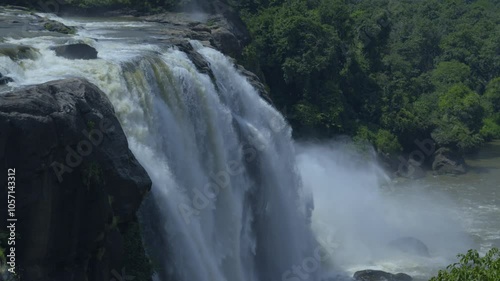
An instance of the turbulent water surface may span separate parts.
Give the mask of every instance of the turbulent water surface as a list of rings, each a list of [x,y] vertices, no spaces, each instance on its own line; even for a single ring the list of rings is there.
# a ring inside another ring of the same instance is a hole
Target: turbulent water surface
[[[498,195],[499,143],[493,144],[469,162],[474,168],[469,175],[462,177],[430,177],[414,183],[394,183],[364,154],[356,154],[343,144],[293,144],[289,125],[275,109],[264,101],[224,55],[195,41],[190,43],[210,64],[214,77],[200,73],[184,53],[172,47],[161,46],[157,40],[161,29],[159,25],[120,19],[109,21],[74,19],[59,19],[67,24],[81,27],[79,33],[70,38],[47,36],[15,36],[4,38],[5,42],[33,46],[40,52],[35,58],[15,62],[6,57],[0,57],[0,72],[16,79],[5,90],[67,77],[83,77],[99,86],[112,102],[129,141],[131,150],[147,170],[154,183],[151,196],[145,202],[141,214],[148,251],[157,266],[156,280],[266,281],[279,280],[327,280],[362,269],[373,268],[406,273],[425,279],[450,262],[457,253],[474,246],[484,251],[499,243],[498,229],[500,216]],[[73,61],[58,57],[49,47],[69,42],[87,42],[99,51],[99,60]],[[429,249],[429,256],[416,256],[394,251],[388,247],[390,241],[403,237],[413,237],[422,241]]]

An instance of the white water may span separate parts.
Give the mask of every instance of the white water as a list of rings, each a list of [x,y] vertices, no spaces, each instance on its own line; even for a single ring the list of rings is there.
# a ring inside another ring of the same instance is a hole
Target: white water
[[[35,46],[40,54],[36,59],[16,62],[0,56],[0,72],[16,79],[9,87],[19,87],[67,77],[83,77],[99,86],[111,100],[127,135],[131,149],[153,179],[153,189],[141,212],[148,248],[157,268],[156,280],[275,281],[319,280],[345,270],[348,274],[367,268],[406,273],[423,279],[451,262],[456,254],[473,246],[464,231],[463,217],[473,221],[445,194],[416,185],[403,189],[395,188],[376,164],[340,145],[297,145],[296,152],[290,136],[290,129],[280,114],[261,99],[253,88],[233,67],[230,61],[218,52],[193,42],[195,48],[210,62],[216,81],[198,72],[185,54],[174,49],[164,49],[153,43],[143,43],[135,37],[144,28],[157,28],[149,24],[129,22],[83,22],[68,19],[69,24],[85,28],[69,41],[84,41],[99,50],[99,60],[73,61],[58,57],[48,47],[63,43],[68,39],[49,37],[7,40],[12,43]],[[388,250],[386,246],[390,240],[411,235],[427,243],[431,257],[403,256]],[[317,252],[330,251],[334,247],[333,258],[317,259]],[[312,196],[315,202],[311,220]],[[124,28],[135,32],[123,32]]]
[[[244,77],[239,74],[228,59],[218,52],[192,41],[193,46],[209,61],[215,77],[215,84],[208,75],[199,73],[184,53],[174,49],[163,49],[157,46],[117,40],[104,32],[92,34],[92,29],[87,28],[69,41],[81,40],[95,47],[99,53],[99,60],[73,61],[55,56],[49,47],[68,39],[48,37],[9,39],[9,43],[29,45],[37,48],[40,54],[36,59],[14,62],[7,58],[0,58],[1,72],[14,78],[16,82],[8,85],[13,88],[68,77],[82,77],[99,86],[112,102],[129,141],[130,148],[153,180],[153,188],[140,213],[145,231],[145,240],[151,256],[157,267],[157,280],[256,281],[282,280],[284,274],[312,254],[316,243],[307,218],[308,197],[304,195],[295,164],[295,156],[290,129],[281,115],[261,98]],[[306,274],[308,280],[317,280],[319,267]],[[135,24],[128,22],[127,29]],[[89,39],[99,37],[99,42]]]
[[[426,280],[451,263],[456,261],[456,255],[476,246],[467,232],[467,226],[463,219],[467,215],[449,195],[442,191],[428,189],[417,183],[402,185],[394,185],[369,155],[356,152],[353,147],[341,142],[326,144],[299,144],[297,150],[297,161],[305,187],[313,190],[315,206],[313,217],[313,227],[317,235],[321,237],[333,232],[333,241],[335,248],[332,268],[345,270],[351,274],[358,270],[375,269],[396,273],[404,272],[419,280]],[[400,252],[389,246],[389,242],[402,237],[414,237],[425,243],[429,250],[429,257]]]

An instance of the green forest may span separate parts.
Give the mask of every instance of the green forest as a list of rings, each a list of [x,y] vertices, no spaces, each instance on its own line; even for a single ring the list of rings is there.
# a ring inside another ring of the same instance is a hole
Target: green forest
[[[472,152],[485,142],[500,137],[500,2],[492,0],[228,0],[223,2],[239,13],[250,31],[252,40],[238,59],[239,63],[257,74],[267,85],[274,104],[288,119],[294,129],[295,137],[326,138],[339,135],[349,135],[360,141],[370,141],[381,153],[397,154],[414,149],[416,139],[432,139],[440,146],[445,146],[461,152]],[[172,10],[189,4],[212,1],[178,0],[64,0],[65,4],[91,9],[98,7],[128,7],[150,11]],[[24,4],[22,0],[9,1]]]
[[[245,0],[238,6],[253,36],[253,42],[245,50],[242,59],[246,66],[263,77],[270,89],[273,101],[288,117],[298,136],[330,137],[341,133],[371,141],[380,151],[392,153],[413,149],[415,139],[431,138],[439,145],[465,152],[473,150],[484,142],[500,136],[500,2],[491,0],[468,1],[462,0],[404,0],[400,1],[380,0],[347,1],[342,0],[294,1]]]

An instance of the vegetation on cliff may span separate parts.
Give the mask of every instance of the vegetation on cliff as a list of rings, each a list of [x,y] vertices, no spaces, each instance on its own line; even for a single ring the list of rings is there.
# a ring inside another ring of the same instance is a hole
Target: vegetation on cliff
[[[429,281],[467,281],[471,280],[492,281],[500,280],[500,252],[498,248],[493,248],[484,256],[482,258],[476,250],[470,250],[465,254],[458,255],[459,262],[449,265],[446,270],[441,270],[436,277],[434,277]]]
[[[431,138],[439,145],[463,151],[472,150],[488,140],[500,137],[500,2],[491,0],[466,1],[460,0],[430,0],[408,1],[372,0],[360,1],[338,0],[292,1],[243,0],[238,2],[238,7],[252,34],[253,41],[246,49],[242,58],[246,67],[259,74],[269,86],[273,101],[288,117],[299,136],[308,135],[323,137],[346,134],[369,140],[384,152],[412,150],[416,139]]]

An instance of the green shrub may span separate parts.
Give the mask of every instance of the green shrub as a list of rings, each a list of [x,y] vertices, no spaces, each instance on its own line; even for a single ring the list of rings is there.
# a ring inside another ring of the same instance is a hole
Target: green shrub
[[[486,140],[489,141],[495,139],[500,139],[500,116],[495,117],[494,115],[494,117],[486,118],[483,120],[484,124],[480,131],[481,136]]]
[[[476,250],[470,250],[465,254],[458,254],[459,262],[449,265],[446,270],[441,270],[436,277],[431,278],[430,281],[496,281],[500,280],[500,252],[498,248],[493,248],[483,257],[481,257]]]

